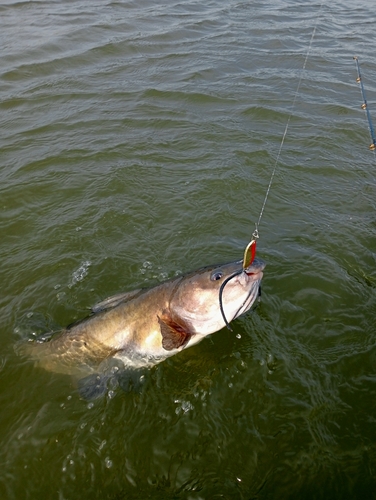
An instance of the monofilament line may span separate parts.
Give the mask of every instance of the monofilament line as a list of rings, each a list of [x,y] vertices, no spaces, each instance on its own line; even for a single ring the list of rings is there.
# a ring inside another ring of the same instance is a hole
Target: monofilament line
[[[300,88],[304,72],[305,71],[308,59],[313,43],[314,38],[316,33],[318,22],[323,2],[321,2],[316,18],[315,24],[312,33],[308,49],[305,58],[301,73],[295,93],[289,116],[286,124],[273,169],[269,183],[263,203],[258,220],[255,224],[255,230],[253,234],[253,238],[259,238],[258,230],[260,223],[271,188],[274,178],[279,161],[281,153],[285,140],[295,105]]]

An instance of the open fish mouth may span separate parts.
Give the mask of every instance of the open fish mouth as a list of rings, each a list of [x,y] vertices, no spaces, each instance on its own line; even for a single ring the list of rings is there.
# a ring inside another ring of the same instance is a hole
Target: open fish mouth
[[[260,275],[260,280],[262,277],[262,272],[266,266],[265,262],[260,259],[256,258],[251,265],[244,269],[244,272],[249,276],[255,276]]]
[[[262,271],[249,271],[246,269],[243,271],[249,276],[255,276],[260,275],[261,278],[262,276]]]

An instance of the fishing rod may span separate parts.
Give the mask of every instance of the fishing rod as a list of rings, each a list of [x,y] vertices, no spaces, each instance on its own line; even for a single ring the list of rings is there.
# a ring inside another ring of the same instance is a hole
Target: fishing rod
[[[356,80],[360,85],[363,102],[361,106],[362,109],[366,111],[369,127],[370,134],[372,142],[369,147],[370,150],[375,150],[376,148],[376,141],[375,134],[372,123],[371,116],[369,111],[365,93],[364,85],[363,84],[360,69],[359,61],[357,56],[352,57],[355,61],[357,69],[357,72],[358,76]]]

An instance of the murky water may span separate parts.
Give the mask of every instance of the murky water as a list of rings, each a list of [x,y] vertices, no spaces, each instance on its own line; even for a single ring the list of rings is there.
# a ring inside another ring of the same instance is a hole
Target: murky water
[[[95,2],[81,1],[7,2],[0,4],[0,139],[1,218],[0,491],[1,498],[226,499],[376,498],[376,157],[368,148],[370,140],[352,56],[358,55],[371,114],[376,123],[375,18],[373,2],[243,2],[239,1]],[[258,255],[267,261],[260,307],[233,323],[234,333],[224,330],[148,371],[141,389],[127,393],[116,387],[99,401],[82,401],[70,376],[47,373],[15,354],[15,344],[33,335],[60,328],[86,315],[90,306],[116,292],[152,284],[203,265],[240,258],[257,220],[289,117],[289,126],[261,224]]]

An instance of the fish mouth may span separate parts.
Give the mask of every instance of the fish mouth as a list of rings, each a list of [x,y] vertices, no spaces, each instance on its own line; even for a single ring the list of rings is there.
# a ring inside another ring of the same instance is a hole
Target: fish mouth
[[[263,276],[263,272],[261,271],[253,272],[255,271],[248,271],[245,269],[244,271],[247,276],[253,276],[257,278],[255,279],[261,279]]]
[[[252,276],[256,279],[260,279],[261,281],[263,274],[262,270],[263,271],[266,265],[266,264],[263,260],[256,258],[255,258],[251,265],[244,269],[245,274],[247,274],[247,276]]]

